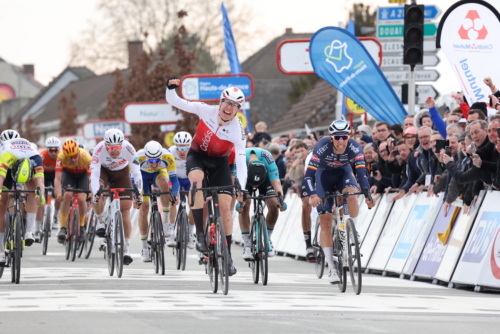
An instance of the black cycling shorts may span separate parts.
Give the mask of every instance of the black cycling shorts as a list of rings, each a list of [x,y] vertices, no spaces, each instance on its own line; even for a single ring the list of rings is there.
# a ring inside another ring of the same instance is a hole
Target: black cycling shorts
[[[86,171],[77,174],[68,172],[67,170],[63,168],[62,175],[62,188],[67,187],[88,191],[89,187],[89,181],[88,174]]]
[[[55,173],[56,172],[48,172],[44,171],[44,183],[45,187],[54,187]]]
[[[228,157],[214,157],[205,155],[190,149],[187,156],[186,165],[187,174],[194,170],[200,170],[204,172],[206,178],[208,175],[208,186],[211,187],[227,186],[232,185],[231,173],[229,168]],[[227,189],[225,190],[221,190],[217,193],[232,195],[232,189]],[[203,185],[197,185],[198,189]]]
[[[260,195],[268,196],[275,195],[275,192],[273,187],[270,181],[268,176],[266,176],[266,178],[264,182],[259,186],[257,188],[259,192],[259,196]],[[246,189],[249,194],[252,194],[253,188],[253,187],[248,184],[248,182],[247,181]]]
[[[300,196],[301,198],[305,198],[309,196],[309,195],[306,188],[305,183],[305,179],[302,183],[300,192]]]
[[[11,190],[14,184],[13,178],[12,175],[11,169],[9,168],[5,177],[3,184],[3,189],[7,190]]]

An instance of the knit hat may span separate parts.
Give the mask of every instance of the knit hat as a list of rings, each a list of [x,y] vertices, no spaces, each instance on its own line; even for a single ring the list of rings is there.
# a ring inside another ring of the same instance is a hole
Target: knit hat
[[[458,142],[464,141],[466,137],[469,132],[470,131],[466,131],[459,137]]]
[[[357,130],[364,132],[366,135],[371,136],[372,136],[372,129],[367,125],[359,125],[357,128]]]
[[[361,142],[362,141],[366,143],[372,143],[373,141],[373,139],[369,136],[365,134],[363,134],[361,138]]]
[[[486,103],[484,102],[476,102],[471,105],[470,110],[475,109],[482,111],[485,116],[487,116],[488,115]]]

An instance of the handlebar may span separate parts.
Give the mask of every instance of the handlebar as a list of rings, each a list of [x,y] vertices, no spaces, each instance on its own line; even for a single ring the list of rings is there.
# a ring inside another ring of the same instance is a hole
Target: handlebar
[[[96,196],[100,196],[103,193],[119,193],[123,192],[130,191],[134,192],[138,197],[140,194],[139,190],[138,190],[136,185],[134,183],[133,188],[116,188],[104,189],[102,185],[100,187],[96,194]]]
[[[89,190],[85,190],[73,188],[65,187],[63,187],[61,196],[64,197],[65,192],[73,192],[74,194],[83,193],[89,194],[92,192]]]
[[[235,189],[237,193],[241,193],[241,186],[237,178],[234,179],[234,183],[233,185],[223,186],[211,187],[201,188],[197,188],[197,182],[193,182],[192,188],[191,191],[191,196],[190,207],[193,207],[194,205],[196,192],[199,191],[216,191],[228,189],[232,188],[236,188]]]

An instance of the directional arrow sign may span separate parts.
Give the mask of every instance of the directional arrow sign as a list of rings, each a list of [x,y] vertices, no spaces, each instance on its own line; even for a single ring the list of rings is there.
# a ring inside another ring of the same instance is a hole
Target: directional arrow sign
[[[396,70],[392,71],[382,71],[389,82],[407,82],[409,75],[409,71],[405,70],[399,71]],[[435,70],[415,70],[415,81],[436,81],[439,77],[439,73]]]
[[[403,38],[399,38],[401,39],[395,39],[388,41],[384,40],[380,42],[382,45],[382,50],[385,58],[387,54],[393,53],[397,53],[402,54],[404,49],[403,48]],[[435,39],[430,39],[432,40],[424,40],[424,52],[426,53],[437,52],[436,46],[435,43],[436,43]]]
[[[377,25],[377,38],[385,38],[404,37],[404,24],[386,24],[384,25]],[[437,31],[437,27],[436,23],[424,23],[424,37],[431,37],[436,35]]]
[[[380,66],[384,68],[391,67],[395,67],[408,66],[410,65],[404,65],[403,62],[403,56],[401,55],[392,55],[388,56],[384,56],[382,60],[382,66]],[[435,66],[439,63],[439,59],[437,55],[431,54],[424,54],[423,59],[423,64],[419,65],[421,66]]]
[[[377,17],[378,21],[389,21],[404,20],[404,7],[378,7]],[[441,11],[436,5],[424,6],[424,20],[431,20],[436,18],[440,15]]]
[[[439,97],[439,93],[436,90],[432,85],[416,85],[418,92],[418,104],[424,104],[427,97],[431,96],[435,99]],[[401,99],[402,93],[402,89],[401,85],[396,85],[398,86],[392,86],[393,89],[397,96]]]

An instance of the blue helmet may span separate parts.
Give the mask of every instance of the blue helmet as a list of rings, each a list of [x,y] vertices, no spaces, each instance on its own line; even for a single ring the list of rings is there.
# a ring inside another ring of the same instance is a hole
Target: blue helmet
[[[344,120],[335,120],[330,124],[329,128],[329,132],[330,136],[337,135],[349,135],[351,131],[349,124],[349,123]]]

